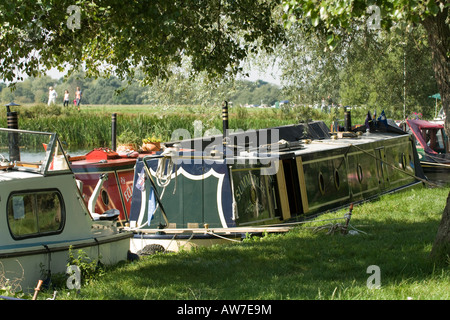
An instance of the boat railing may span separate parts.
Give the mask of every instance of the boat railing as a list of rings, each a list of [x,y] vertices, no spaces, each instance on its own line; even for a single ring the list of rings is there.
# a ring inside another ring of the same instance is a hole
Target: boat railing
[[[37,173],[44,175],[58,174],[66,172],[71,172],[67,156],[56,133],[7,128],[0,128],[0,149],[1,159],[0,169],[5,170],[10,170],[25,171]]]

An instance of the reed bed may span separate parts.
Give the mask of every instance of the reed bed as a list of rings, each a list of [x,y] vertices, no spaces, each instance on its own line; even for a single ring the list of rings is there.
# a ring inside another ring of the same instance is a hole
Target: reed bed
[[[207,107],[201,106],[149,106],[145,105],[131,106],[83,106],[80,111],[73,107],[65,108],[57,106],[38,105],[19,106],[12,110],[18,112],[20,129],[48,132],[56,132],[71,150],[111,146],[111,117],[113,113],[117,113],[117,136],[129,131],[133,132],[136,139],[140,140],[152,136],[158,137],[163,141],[171,141],[175,131],[181,129],[187,130],[191,137],[202,135],[209,130],[222,133],[222,110],[220,106]],[[335,118],[343,118],[343,110],[326,114],[309,107],[298,106],[279,109],[249,109],[241,107],[234,107],[229,109],[229,129],[242,130],[258,129],[296,123],[309,120],[324,120],[329,126]],[[7,127],[6,113],[0,117],[0,127]],[[351,116],[360,123],[364,121],[364,113],[358,112],[362,115]],[[194,125],[195,121],[201,124],[201,132]]]

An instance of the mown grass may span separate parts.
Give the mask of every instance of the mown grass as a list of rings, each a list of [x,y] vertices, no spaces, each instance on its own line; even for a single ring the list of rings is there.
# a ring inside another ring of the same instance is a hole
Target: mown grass
[[[439,264],[432,261],[429,256],[450,187],[435,189],[418,189],[385,196],[376,201],[354,207],[351,225],[362,232],[356,235],[328,234],[324,231],[314,232],[313,227],[342,221],[318,221],[320,220],[343,217],[345,210],[320,216],[315,223],[304,224],[285,234],[275,235],[249,239],[237,244],[221,245],[176,253],[160,254],[144,257],[138,261],[123,263],[107,271],[105,275],[81,288],[79,293],[64,291],[58,295],[60,299],[114,300],[121,299],[144,300],[334,300],[450,300],[450,260]],[[367,268],[373,264],[380,268],[380,289],[367,287],[367,281],[371,273],[367,273]]]

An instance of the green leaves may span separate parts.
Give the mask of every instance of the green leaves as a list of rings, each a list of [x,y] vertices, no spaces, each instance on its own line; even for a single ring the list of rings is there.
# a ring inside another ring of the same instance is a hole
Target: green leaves
[[[377,15],[381,22],[381,27],[388,28],[395,22],[401,22],[410,20],[414,22],[421,21],[430,15],[435,15],[450,5],[446,1],[438,0],[429,0],[425,1],[411,0],[386,0],[376,1],[354,0],[325,0],[321,1],[313,0],[284,0],[283,3],[284,12],[283,19],[290,24],[294,22],[304,24],[308,24],[314,28],[324,26],[327,31],[336,33],[337,29],[342,28],[346,29],[355,27],[354,22],[369,19],[367,18],[375,13],[366,11],[372,4],[377,10]]]
[[[440,10],[438,6],[435,2],[434,0],[429,0],[427,4],[427,12],[433,15],[436,15],[439,11]],[[444,4],[442,3],[441,3],[442,5]]]
[[[57,67],[69,63],[73,70],[78,70],[80,66],[85,66],[88,76],[97,76],[106,69],[123,79],[133,77],[136,67],[141,67],[146,73],[148,82],[157,77],[168,77],[185,60],[190,60],[193,73],[205,71],[216,77],[227,74],[232,75],[238,72],[240,63],[250,51],[258,51],[261,45],[267,48],[274,48],[282,38],[284,30],[275,20],[272,14],[279,1],[258,1],[257,7],[252,0],[218,0],[204,1],[190,0],[173,2],[164,0],[146,1],[86,0],[37,1],[24,0],[17,4],[10,0],[6,0],[0,6],[1,26],[0,61],[2,66],[0,70],[1,78],[13,82],[18,73],[35,74],[42,66],[46,68]],[[79,28],[68,28],[67,23],[74,13],[66,12],[69,6],[76,8],[79,13]],[[15,69],[21,59],[29,59],[33,55],[38,57],[38,64],[33,64],[28,68]]]
[[[311,24],[315,27],[317,27],[320,21],[320,18],[317,12],[315,11],[311,11],[307,14],[309,14],[311,19]]]

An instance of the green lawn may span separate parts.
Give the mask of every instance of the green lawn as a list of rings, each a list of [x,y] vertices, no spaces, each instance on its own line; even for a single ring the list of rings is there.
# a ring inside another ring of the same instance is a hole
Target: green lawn
[[[121,299],[144,300],[316,300],[338,299],[343,300],[411,300],[450,300],[450,260],[437,265],[428,258],[450,187],[435,189],[417,189],[383,197],[379,200],[354,207],[351,225],[362,232],[356,235],[328,234],[324,231],[314,232],[314,227],[325,224],[343,222],[343,220],[329,221],[304,224],[285,234],[267,236],[260,238],[252,238],[238,244],[234,243],[182,252],[147,256],[136,262],[127,262],[114,268],[88,285],[82,287],[79,293],[65,291],[60,295],[60,299],[79,299],[110,300]],[[380,288],[369,288],[367,283],[373,272],[368,272],[368,266],[379,266]],[[343,217],[346,210],[320,216],[317,220]]]

